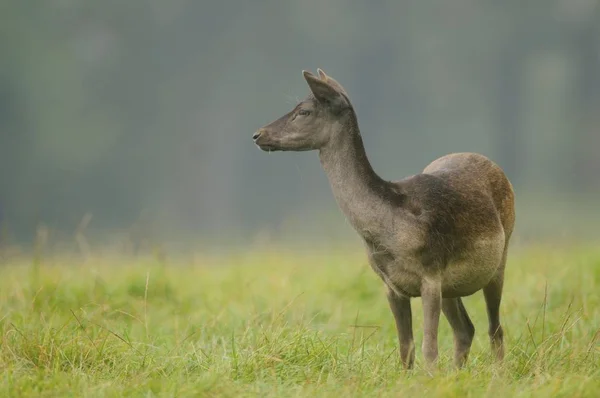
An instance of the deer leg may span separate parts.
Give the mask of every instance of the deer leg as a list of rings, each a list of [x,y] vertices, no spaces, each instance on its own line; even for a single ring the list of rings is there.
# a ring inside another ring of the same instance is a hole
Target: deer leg
[[[454,362],[456,367],[459,368],[463,367],[467,360],[475,332],[475,329],[462,302],[461,298],[448,298],[442,300],[442,310],[450,325],[453,331],[454,337],[455,352],[454,353]]]
[[[424,321],[424,326],[423,330],[424,334],[422,349],[427,366],[431,366],[436,363],[438,355],[438,334],[439,320],[441,312],[442,297],[441,292],[441,282],[439,277],[431,278],[425,277],[421,289],[421,296],[423,305]]]
[[[410,299],[405,297],[401,297],[388,288],[387,297],[391,310],[394,316],[398,336],[401,360],[405,369],[412,369],[414,362],[415,354],[412,324],[412,316]]]
[[[506,249],[501,260],[501,265],[493,279],[484,287],[483,291],[485,299],[489,324],[489,336],[492,350],[497,360],[501,361],[504,357],[503,332],[499,317],[499,311],[501,300],[504,276],[504,271],[506,260]]]

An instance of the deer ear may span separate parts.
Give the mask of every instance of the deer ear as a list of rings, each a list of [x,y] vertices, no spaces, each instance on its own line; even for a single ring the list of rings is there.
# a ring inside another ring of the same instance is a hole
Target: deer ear
[[[344,95],[348,96],[347,92],[346,91],[339,82],[325,73],[322,69],[318,68],[317,71],[320,78],[322,80],[326,82],[332,86],[339,92],[343,93]]]
[[[341,109],[350,106],[345,96],[334,86],[321,79],[308,71],[303,71],[303,75],[316,99],[321,103],[325,105],[328,105],[335,109]]]
[[[328,79],[328,77],[324,71],[320,68],[318,68],[317,71],[319,76],[321,80],[327,81]]]

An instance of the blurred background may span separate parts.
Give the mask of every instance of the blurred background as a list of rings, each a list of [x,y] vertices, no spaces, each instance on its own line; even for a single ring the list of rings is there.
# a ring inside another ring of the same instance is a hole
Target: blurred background
[[[128,245],[134,248],[158,243],[180,247],[206,246],[230,248],[269,242],[328,245],[357,239],[336,205],[315,153],[263,153],[250,140],[255,130],[291,109],[308,91],[300,70],[321,67],[345,86],[355,106],[367,150],[376,171],[385,179],[397,179],[420,172],[434,158],[455,151],[479,151],[503,166],[515,187],[518,205],[516,242],[599,239],[600,213],[600,0],[492,0],[368,1],[335,0],[275,1],[110,0],[96,1],[52,0],[33,2],[10,0],[0,3],[0,244],[28,246],[38,238],[80,246],[83,235],[88,245]]]

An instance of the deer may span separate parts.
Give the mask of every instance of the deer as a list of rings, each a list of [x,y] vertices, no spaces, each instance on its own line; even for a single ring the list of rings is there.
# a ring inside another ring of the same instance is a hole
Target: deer
[[[317,151],[336,201],[344,216],[361,238],[366,250],[369,265],[384,283],[388,302],[395,321],[401,363],[404,369],[413,369],[415,358],[411,305],[411,298],[421,298],[423,315],[423,337],[421,349],[426,368],[433,370],[438,363],[438,329],[442,312],[452,328],[454,344],[453,365],[461,369],[467,361],[475,332],[474,326],[461,299],[483,290],[488,319],[488,332],[492,353],[497,363],[504,359],[503,329],[500,322],[500,309],[509,242],[515,223],[514,193],[512,184],[499,166],[484,155],[470,152],[447,154],[433,161],[420,173],[395,181],[384,180],[372,168],[366,153],[354,108],[345,89],[319,67],[316,75],[306,70],[301,71],[311,92],[289,112],[253,133],[253,143],[264,151]]]

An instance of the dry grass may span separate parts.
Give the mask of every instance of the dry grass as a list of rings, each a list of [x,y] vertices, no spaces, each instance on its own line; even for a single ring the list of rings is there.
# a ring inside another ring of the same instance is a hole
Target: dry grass
[[[468,366],[458,373],[451,368],[452,338],[447,322],[441,321],[441,357],[439,374],[430,375],[420,368],[422,357],[417,348],[417,369],[404,373],[399,363],[394,325],[380,282],[365,263],[363,252],[340,252],[325,254],[276,251],[191,260],[177,260],[165,265],[152,258],[93,258],[85,264],[69,258],[44,259],[37,263],[15,260],[0,268],[0,363],[2,396],[394,396],[538,396],[593,397],[600,391],[600,250],[587,248],[558,249],[545,247],[514,250],[509,260],[502,313],[507,343],[507,358],[501,367],[493,363],[488,345],[485,308],[481,292],[464,300],[476,327],[476,336]],[[417,347],[422,337],[420,300],[412,301]]]

